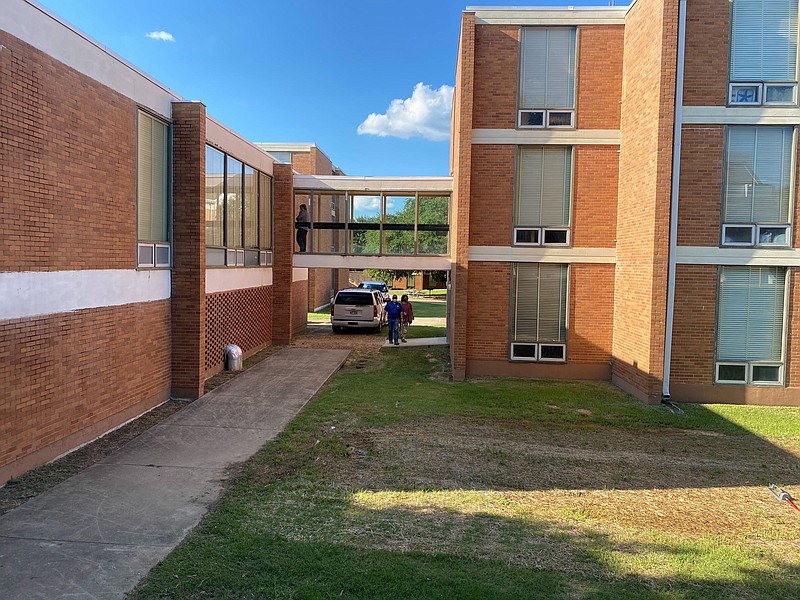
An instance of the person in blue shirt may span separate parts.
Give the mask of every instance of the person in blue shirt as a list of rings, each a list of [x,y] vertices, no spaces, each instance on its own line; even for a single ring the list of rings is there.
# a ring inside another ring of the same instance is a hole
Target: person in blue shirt
[[[399,345],[399,324],[402,307],[397,298],[396,294],[392,296],[392,300],[386,304],[384,311],[387,315],[388,331],[388,340],[390,344]]]

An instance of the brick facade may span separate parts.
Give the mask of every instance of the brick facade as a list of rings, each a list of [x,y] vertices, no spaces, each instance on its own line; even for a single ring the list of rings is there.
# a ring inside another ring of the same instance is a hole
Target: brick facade
[[[577,129],[616,130],[620,128],[620,100],[622,93],[624,27],[617,25],[592,25],[578,27],[576,122]]]
[[[730,21],[731,3],[714,0],[695,0],[687,2],[685,59],[684,72],[684,106],[725,106],[728,85],[730,37]]]

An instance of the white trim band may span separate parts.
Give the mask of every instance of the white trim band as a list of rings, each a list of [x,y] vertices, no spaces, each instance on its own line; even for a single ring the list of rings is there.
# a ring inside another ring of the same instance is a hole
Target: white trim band
[[[683,106],[683,125],[693,124],[752,125],[795,125],[800,124],[800,108],[792,107],[735,107],[713,106]]]
[[[537,145],[552,144],[587,145],[620,145],[620,130],[561,130],[549,129],[527,130],[505,129],[472,129],[472,144],[511,144],[516,145],[533,144]]]
[[[293,268],[293,274],[292,272],[293,277],[292,282],[300,281],[304,281],[309,279],[308,268]]]
[[[475,12],[475,24],[506,25],[598,25],[613,24],[624,25],[628,7],[574,7],[560,9],[537,7],[467,7],[465,12]]]
[[[782,266],[793,267],[800,266],[800,249],[779,249],[727,248],[696,246],[678,246],[676,251],[677,264],[764,266]]]
[[[0,320],[14,319],[61,313],[94,308],[151,302],[170,298],[171,283],[170,270],[80,270],[76,271],[30,272],[10,272],[0,273]]]
[[[327,192],[353,192],[363,193],[402,192],[441,193],[448,195],[453,191],[453,178],[441,176],[437,177],[431,176],[408,177],[394,176],[383,177],[371,176],[335,176],[301,175],[295,174],[293,183],[295,191],[304,190]]]
[[[530,262],[553,263],[589,263],[616,264],[616,250],[612,248],[560,248],[489,246],[469,246],[468,260],[486,262]]]
[[[206,269],[205,286],[205,290],[206,294],[268,286],[273,284],[273,275],[271,267],[263,268],[221,268]]]

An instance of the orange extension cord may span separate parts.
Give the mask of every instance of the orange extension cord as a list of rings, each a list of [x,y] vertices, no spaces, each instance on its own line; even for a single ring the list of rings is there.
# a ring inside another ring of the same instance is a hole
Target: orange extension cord
[[[770,484],[768,487],[769,492],[778,500],[787,502],[789,505],[797,511],[800,512],[800,509],[795,502],[793,497],[789,493],[785,491],[775,484]]]

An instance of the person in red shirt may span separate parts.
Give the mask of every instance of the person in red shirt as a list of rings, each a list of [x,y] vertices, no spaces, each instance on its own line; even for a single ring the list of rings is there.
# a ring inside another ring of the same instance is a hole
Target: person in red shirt
[[[408,295],[404,294],[401,298],[400,331],[400,338],[402,342],[407,342],[406,335],[407,337],[408,326],[412,323],[414,318],[412,305],[409,301]]]

